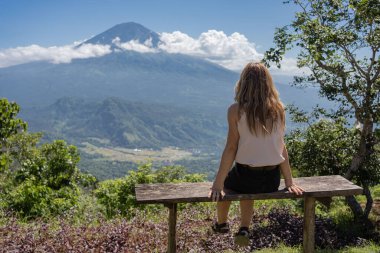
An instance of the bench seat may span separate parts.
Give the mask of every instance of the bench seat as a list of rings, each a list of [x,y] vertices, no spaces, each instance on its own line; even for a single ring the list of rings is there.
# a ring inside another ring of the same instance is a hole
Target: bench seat
[[[336,196],[346,196],[362,194],[363,189],[339,175],[333,175],[331,176],[324,176],[304,177],[294,178],[293,182],[304,189],[306,191],[301,195],[296,195],[287,191],[284,184],[284,180],[281,180],[279,191],[270,193],[250,194],[243,194],[227,190],[224,199],[233,201],[247,199],[258,200],[271,199],[304,198],[304,221],[303,244],[304,252],[310,253],[314,252],[315,206],[315,201],[319,200],[323,203],[329,203],[330,198]],[[211,202],[211,199],[207,197],[213,182],[201,182],[199,183],[173,183],[151,184],[139,184],[135,186],[136,199],[137,203],[144,204],[163,204],[169,208],[169,224],[168,247],[168,253],[176,252],[176,221],[177,203],[206,202]]]

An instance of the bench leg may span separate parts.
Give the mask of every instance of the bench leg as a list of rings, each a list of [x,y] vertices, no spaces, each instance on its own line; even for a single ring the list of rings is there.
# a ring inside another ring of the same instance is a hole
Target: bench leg
[[[305,197],[304,200],[304,215],[303,236],[303,252],[306,253],[314,253],[315,251],[315,203],[316,199],[313,197]]]
[[[176,251],[176,230],[177,210],[177,203],[170,203],[165,205],[169,210],[169,222],[168,241],[168,245],[167,252],[170,253],[175,253]]]

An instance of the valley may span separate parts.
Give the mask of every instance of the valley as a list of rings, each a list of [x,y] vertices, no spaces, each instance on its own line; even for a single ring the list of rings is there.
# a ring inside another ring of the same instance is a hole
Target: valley
[[[171,164],[176,161],[184,159],[194,159],[192,152],[185,150],[180,149],[177,147],[165,147],[161,149],[157,150],[149,149],[137,149],[139,148],[132,149],[120,147],[99,147],[94,145],[87,142],[82,143],[83,147],[79,149],[87,154],[94,155],[101,155],[104,160],[115,161],[129,161],[135,163],[143,163],[147,162],[152,161],[160,162],[164,164]]]

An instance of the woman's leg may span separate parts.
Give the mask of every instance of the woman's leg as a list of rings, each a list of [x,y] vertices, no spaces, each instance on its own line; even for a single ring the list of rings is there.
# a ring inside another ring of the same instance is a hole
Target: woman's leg
[[[229,206],[230,208],[231,201],[218,201],[217,204],[217,220],[218,224],[226,223],[228,218]]]
[[[252,200],[241,200],[240,203],[241,221],[241,226],[239,227],[248,227],[248,229],[251,222],[253,214],[253,207],[254,201]]]

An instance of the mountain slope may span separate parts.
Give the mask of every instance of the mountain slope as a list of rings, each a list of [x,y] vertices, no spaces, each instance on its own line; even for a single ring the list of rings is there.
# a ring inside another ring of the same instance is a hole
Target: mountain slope
[[[115,38],[119,38],[121,42],[127,42],[133,40],[143,43],[148,40],[151,40],[153,47],[157,47],[159,40],[159,36],[156,32],[152,31],[145,27],[140,24],[133,22],[126,22],[128,23],[123,23],[116,25],[109,29],[99,34],[84,42],[83,44],[87,43],[94,44],[103,44],[112,45]]]
[[[120,146],[132,148],[159,148],[169,146],[177,146],[183,148],[190,148],[216,145],[222,141],[226,130],[224,126],[206,115],[166,105],[130,102],[117,98],[110,98],[97,102],[87,102],[77,98],[62,98],[52,105],[47,107],[24,109],[20,116],[29,123],[32,131],[44,131],[54,138],[63,138],[77,144],[86,141],[90,141],[95,138],[106,140],[112,146]]]
[[[116,52],[99,58],[77,59],[68,64],[55,64],[43,62],[36,62],[0,69],[0,94],[5,97],[18,102],[23,106],[48,105],[63,96],[77,96],[89,99],[103,99],[110,96],[115,96],[129,100],[153,102],[157,103],[162,102],[208,110],[220,108],[224,109],[232,99],[233,86],[237,78],[237,74],[219,66],[197,58],[178,54],[156,53],[140,53],[132,51]]]

